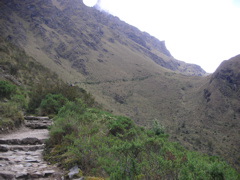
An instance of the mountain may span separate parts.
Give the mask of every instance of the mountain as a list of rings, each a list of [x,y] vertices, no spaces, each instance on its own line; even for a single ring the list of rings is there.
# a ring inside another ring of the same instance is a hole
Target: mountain
[[[239,139],[240,113],[238,108],[240,104],[239,97],[239,55],[225,62],[219,66],[215,73],[208,75],[198,65],[188,64],[182,61],[176,60],[166,48],[164,41],[160,41],[148,34],[140,31],[136,28],[125,23],[118,18],[94,8],[86,7],[81,0],[39,0],[33,1],[1,0],[0,5],[0,34],[3,39],[24,49],[27,55],[31,56],[44,66],[50,69],[61,77],[65,82],[82,87],[94,95],[95,99],[106,109],[118,115],[125,115],[134,119],[137,124],[144,126],[151,126],[154,119],[164,126],[170,134],[172,139],[178,141],[186,147],[203,152],[215,155],[219,155],[233,164],[236,168],[240,167]]]

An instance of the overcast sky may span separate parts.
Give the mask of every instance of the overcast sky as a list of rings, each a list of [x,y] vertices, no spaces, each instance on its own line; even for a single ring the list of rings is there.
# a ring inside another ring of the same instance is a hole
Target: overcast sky
[[[138,28],[142,31],[145,31],[159,39],[165,41],[167,47],[175,58],[190,63],[198,64],[206,71],[210,73],[215,71],[222,61],[230,58],[240,53],[240,0],[100,0],[99,4],[102,9],[118,17],[122,20]],[[98,0],[84,0],[84,3],[89,6],[94,6]]]

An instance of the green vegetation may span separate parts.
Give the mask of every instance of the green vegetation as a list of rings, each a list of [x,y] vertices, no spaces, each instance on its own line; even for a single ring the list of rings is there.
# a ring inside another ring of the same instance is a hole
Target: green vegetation
[[[47,115],[52,114],[56,114],[65,103],[67,102],[67,98],[66,98],[61,94],[47,94],[45,98],[42,101],[40,105],[41,113],[42,114]]]
[[[60,81],[58,83],[49,85],[50,84],[42,82],[34,87],[33,87],[30,93],[30,98],[28,112],[31,113],[37,113],[41,115],[52,114],[56,114],[61,107],[67,102],[65,101],[74,101],[78,98],[81,98],[88,106],[92,106],[96,105],[94,99],[91,94],[87,93],[84,89],[80,88],[77,86],[70,86]]]
[[[15,85],[7,81],[0,81],[0,127],[0,131],[7,131],[16,127],[20,126],[23,120],[23,116],[22,109],[26,107],[26,103],[24,93],[22,90]]]
[[[16,86],[6,81],[0,81],[0,98],[10,98],[10,97],[16,90]]]
[[[8,42],[4,41],[4,39],[0,37],[0,133],[14,129],[22,124],[23,120],[23,113],[45,115],[56,114],[61,107],[68,101],[74,101],[78,98],[80,98],[90,107],[95,105],[93,97],[83,89],[76,86],[70,86],[59,79],[57,75],[37,62],[32,58],[26,55],[26,53],[21,49]]]
[[[135,125],[131,119],[120,116],[115,116],[107,112],[87,107],[80,99],[74,102],[68,102],[65,106],[61,108],[58,114],[54,119],[54,124],[50,130],[50,138],[47,144],[47,149],[45,153],[45,158],[52,163],[57,163],[61,166],[68,169],[78,164],[84,175],[101,177],[113,179],[197,179],[239,179],[240,177],[234,169],[218,158],[204,155],[186,150],[178,144],[168,140],[168,135],[165,134],[162,126],[155,122],[150,130]]]

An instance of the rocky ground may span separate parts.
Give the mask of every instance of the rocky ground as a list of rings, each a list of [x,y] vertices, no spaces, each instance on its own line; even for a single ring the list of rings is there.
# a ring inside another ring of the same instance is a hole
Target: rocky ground
[[[47,127],[53,123],[48,117],[34,117],[30,116],[25,118],[25,126],[13,133],[4,135],[0,135],[0,179],[14,180],[15,179],[42,179],[57,180],[64,179],[62,174],[60,170],[56,167],[49,164],[43,160],[42,153],[45,146],[44,142],[48,137],[48,133]]]

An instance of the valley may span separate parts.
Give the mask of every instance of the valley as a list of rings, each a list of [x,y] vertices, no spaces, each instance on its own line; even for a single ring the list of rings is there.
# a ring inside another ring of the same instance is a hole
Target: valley
[[[86,7],[81,1],[75,0],[70,1],[60,0],[31,1],[3,0],[0,4],[0,27],[1,41],[11,43],[24,50],[26,54],[59,76],[65,83],[77,86],[90,92],[103,109],[116,115],[124,115],[134,120],[141,127],[151,127],[155,120],[164,126],[172,141],[177,141],[189,150],[193,150],[212,155],[218,155],[228,162],[239,171],[240,165],[240,108],[240,55],[223,62],[213,74],[207,74],[200,66],[186,63],[177,59],[168,51],[164,41],[160,41],[148,34],[140,31],[136,28],[127,24],[116,17],[100,11],[96,8]],[[22,82],[24,78],[16,76],[15,78]],[[18,59],[22,61],[26,57]],[[2,54],[1,59],[6,57]]]

